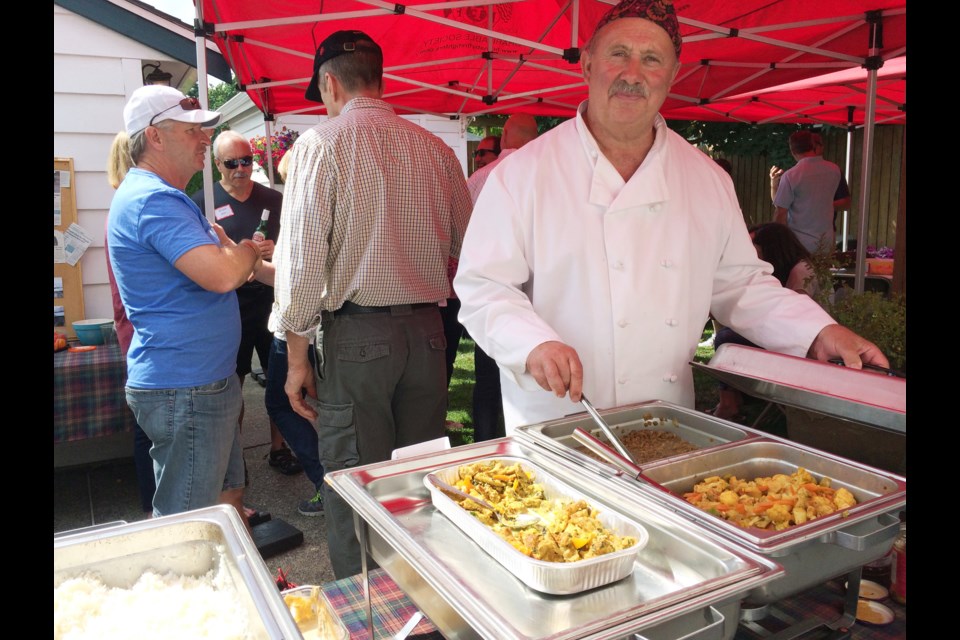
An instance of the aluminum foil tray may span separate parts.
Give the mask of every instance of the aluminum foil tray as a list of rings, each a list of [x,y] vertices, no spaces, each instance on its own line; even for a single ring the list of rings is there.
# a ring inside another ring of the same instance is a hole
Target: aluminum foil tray
[[[720,346],[707,365],[695,362],[691,365],[745,393],[778,403],[904,433],[906,429],[906,379],[867,370],[850,369],[840,365],[787,355],[742,345],[726,344]]]
[[[621,580],[632,573],[637,556],[647,543],[649,535],[643,526],[609,509],[599,511],[597,518],[607,529],[621,536],[633,536],[638,542],[629,548],[596,557],[568,563],[543,561],[524,555],[428,481],[428,475],[435,475],[444,482],[453,486],[459,478],[458,471],[460,464],[439,469],[424,477],[424,484],[430,491],[433,505],[476,542],[498,562],[531,588],[554,595],[564,595],[578,593]],[[591,503],[587,497],[526,460],[499,456],[476,461],[476,463],[499,460],[508,465],[520,463],[523,469],[533,473],[535,482],[542,485],[546,498],[573,501],[581,499]]]

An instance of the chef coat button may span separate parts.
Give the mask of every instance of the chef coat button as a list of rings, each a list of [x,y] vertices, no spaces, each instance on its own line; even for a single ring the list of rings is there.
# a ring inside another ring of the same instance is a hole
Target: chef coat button
[[[669,377],[669,382],[674,383],[677,381],[677,375],[673,374],[672,373]]]
[[[663,259],[661,262],[661,266],[665,268],[669,268],[672,267],[672,261],[668,259]]]
[[[650,211],[655,212],[659,212],[663,206],[659,203],[655,203],[650,206]]]
[[[621,320],[618,322],[618,326],[622,328],[626,327],[628,324],[629,323],[625,320]]]
[[[625,380],[627,379],[622,377],[617,380],[618,384],[622,385],[626,384],[627,380]]]
[[[662,379],[663,379],[664,382],[670,382],[670,374],[665,374]]]
[[[622,261],[617,261],[613,264],[613,268],[617,270],[621,270],[623,269],[623,265]]]
[[[668,318],[666,319],[665,320],[665,324],[672,327],[678,325],[679,321],[673,318]]]

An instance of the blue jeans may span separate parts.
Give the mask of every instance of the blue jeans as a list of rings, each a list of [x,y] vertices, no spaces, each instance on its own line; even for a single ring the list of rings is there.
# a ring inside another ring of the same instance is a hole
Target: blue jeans
[[[239,418],[242,402],[240,383],[236,373],[222,380],[193,388],[171,389],[146,389],[126,388],[127,402],[141,427],[153,443],[150,452],[153,459],[157,486],[153,502],[154,516],[168,515],[217,504],[223,491],[245,487],[242,449],[239,438]]]
[[[274,336],[270,350],[265,392],[265,404],[269,417],[276,425],[284,439],[303,467],[307,476],[319,491],[323,485],[324,469],[320,459],[318,435],[312,423],[295,412],[292,408],[284,388],[288,369],[287,342]],[[312,366],[315,361],[314,350],[310,348],[307,353]]]

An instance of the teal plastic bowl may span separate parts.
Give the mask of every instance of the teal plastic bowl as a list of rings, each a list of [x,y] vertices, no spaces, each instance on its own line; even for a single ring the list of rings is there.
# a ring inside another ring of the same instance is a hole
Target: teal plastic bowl
[[[100,345],[104,344],[104,336],[101,327],[105,325],[112,325],[113,320],[107,319],[91,319],[87,320],[76,321],[72,323],[73,328],[79,340],[82,345]]]

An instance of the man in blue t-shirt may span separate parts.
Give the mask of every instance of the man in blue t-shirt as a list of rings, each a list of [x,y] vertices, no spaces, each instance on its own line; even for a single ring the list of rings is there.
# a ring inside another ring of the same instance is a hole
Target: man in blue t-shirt
[[[832,252],[834,244],[834,200],[843,174],[837,165],[822,158],[817,153],[812,132],[802,129],[790,135],[789,144],[791,153],[797,161],[796,165],[782,174],[774,199],[775,210],[774,221],[788,226],[808,251],[814,253],[821,249]]]
[[[201,109],[199,102],[170,87],[151,85],[135,90],[124,109],[125,130],[129,138],[128,149],[133,165],[118,189],[110,208],[107,230],[111,264],[122,302],[135,331],[127,356],[127,402],[151,441],[157,486],[153,504],[154,516],[168,515],[220,503],[234,504],[243,519],[244,470],[237,425],[243,397],[235,370],[241,323],[235,290],[261,265],[261,250],[253,241],[232,242],[218,226],[212,226],[182,189],[204,165],[210,143],[210,129],[221,114]]]

